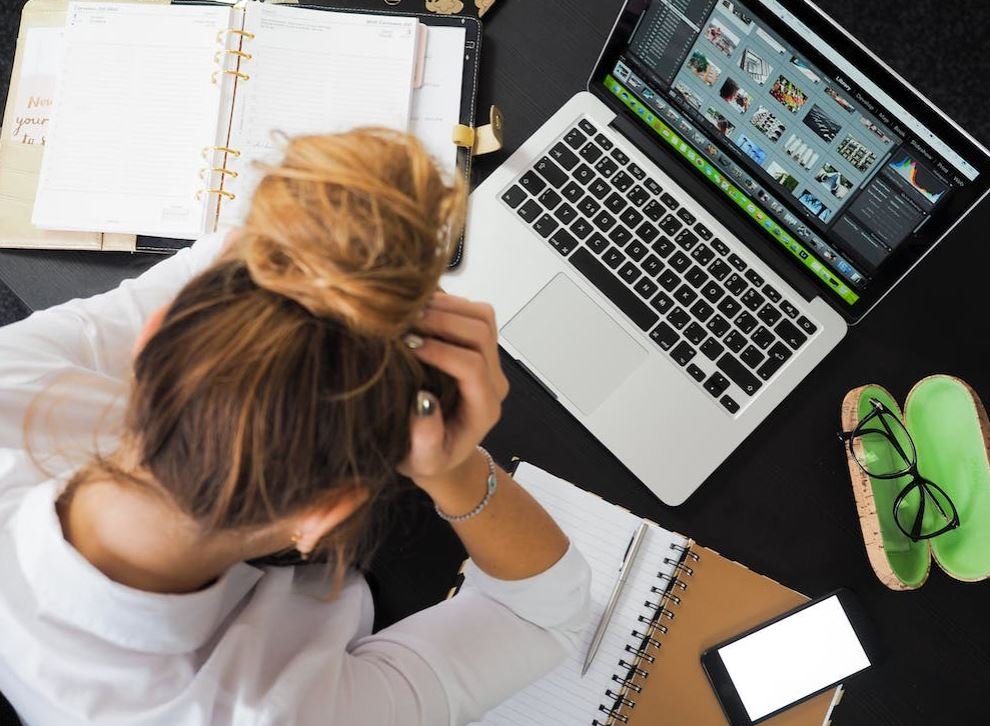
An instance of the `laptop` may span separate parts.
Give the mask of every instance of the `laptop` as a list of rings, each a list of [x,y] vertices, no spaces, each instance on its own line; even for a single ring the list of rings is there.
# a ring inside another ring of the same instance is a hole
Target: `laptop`
[[[676,506],[685,500],[872,308],[988,193],[990,153],[815,6],[803,0],[627,0],[589,81],[472,194],[464,260],[443,282],[448,291],[492,303],[498,316],[501,346],[665,503]]]

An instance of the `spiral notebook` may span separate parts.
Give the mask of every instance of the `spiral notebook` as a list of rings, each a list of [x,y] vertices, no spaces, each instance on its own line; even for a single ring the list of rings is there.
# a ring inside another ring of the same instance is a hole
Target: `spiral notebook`
[[[461,108],[464,28],[428,28],[415,17],[340,12],[251,2],[228,5],[159,5],[83,2],[69,4],[65,29],[63,61],[55,91],[56,100],[32,221],[44,229],[130,233],[186,240],[240,222],[259,174],[251,162],[278,159],[281,141],[274,129],[288,135],[331,132],[372,125],[418,131],[414,90],[423,83],[430,40],[448,58],[458,59],[451,70],[433,65],[433,80],[440,70],[456,71],[457,77],[439,79],[453,101],[444,121],[446,144],[439,154],[457,156],[449,137]]]
[[[538,726],[617,725],[716,726],[727,723],[702,669],[699,656],[707,648],[806,601],[803,596],[673,532],[651,522],[593,664],[583,678],[580,673],[587,648],[613,586],[630,537],[643,519],[530,464],[520,463],[513,476],[545,507],[585,556],[592,569],[592,618],[581,642],[567,662],[488,713],[480,723],[489,726]],[[839,686],[764,722],[773,726],[816,726],[827,723],[843,689]]]

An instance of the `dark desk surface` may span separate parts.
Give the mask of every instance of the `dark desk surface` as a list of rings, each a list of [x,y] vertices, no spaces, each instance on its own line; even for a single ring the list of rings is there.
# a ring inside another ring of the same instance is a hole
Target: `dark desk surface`
[[[984,722],[986,680],[990,674],[990,585],[957,583],[936,570],[921,591],[894,594],[879,584],[866,561],[842,451],[835,439],[841,398],[848,389],[868,381],[883,383],[901,400],[913,383],[931,372],[959,374],[990,400],[984,269],[990,264],[990,250],[984,243],[990,205],[983,205],[820,365],[684,506],[674,509],[662,505],[534,382],[510,368],[513,389],[501,424],[490,437],[489,446],[503,462],[517,454],[812,596],[843,585],[858,593],[878,626],[889,655],[883,664],[849,683],[847,696],[836,715],[837,724],[967,724]],[[506,151],[515,148],[560,104],[582,87],[621,2],[617,0],[502,0],[486,32],[480,109],[496,101],[507,115]],[[977,0],[948,4],[927,0],[906,4],[891,0],[830,0],[822,3],[885,57],[901,54],[899,68],[962,122],[985,136],[987,103],[977,89],[990,68],[980,37],[988,13]],[[381,579],[386,619],[420,607],[442,594],[460,554],[452,536],[418,503],[394,531],[401,543],[382,558]],[[32,309],[104,289],[152,264],[152,259],[132,256],[5,252],[0,253],[0,276]],[[476,179],[481,179],[505,157],[501,154],[478,162]],[[913,38],[910,49],[897,50],[907,37]],[[415,563],[429,562],[425,574]]]

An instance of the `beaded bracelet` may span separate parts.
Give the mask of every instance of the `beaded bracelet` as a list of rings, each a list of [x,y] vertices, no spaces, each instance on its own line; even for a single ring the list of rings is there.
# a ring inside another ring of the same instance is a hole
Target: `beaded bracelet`
[[[484,456],[488,466],[487,489],[484,497],[478,505],[472,510],[464,515],[456,516],[452,516],[445,513],[435,503],[435,511],[440,518],[451,523],[460,523],[472,519],[483,511],[490,501],[497,488],[497,474],[495,462],[487,450],[480,446],[476,446],[477,450]]]

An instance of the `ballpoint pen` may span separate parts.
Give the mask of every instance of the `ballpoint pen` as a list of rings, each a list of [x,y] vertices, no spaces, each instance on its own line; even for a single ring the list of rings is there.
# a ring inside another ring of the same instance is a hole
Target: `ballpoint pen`
[[[619,569],[619,574],[589,647],[581,672],[582,676],[588,671],[600,645],[610,620],[620,594],[626,581],[633,562],[641,545],[644,535],[648,528],[647,521],[642,521],[631,539]]]

